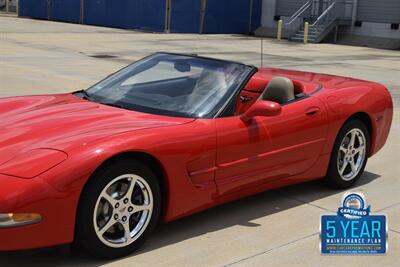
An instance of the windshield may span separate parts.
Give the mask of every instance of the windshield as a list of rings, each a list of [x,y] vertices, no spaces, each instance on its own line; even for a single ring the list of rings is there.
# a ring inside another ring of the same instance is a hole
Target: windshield
[[[224,105],[243,83],[252,71],[252,67],[237,63],[191,56],[159,53],[141,60],[125,68],[88,89],[85,94],[92,101],[142,112],[163,115],[196,118],[206,118],[213,117]]]

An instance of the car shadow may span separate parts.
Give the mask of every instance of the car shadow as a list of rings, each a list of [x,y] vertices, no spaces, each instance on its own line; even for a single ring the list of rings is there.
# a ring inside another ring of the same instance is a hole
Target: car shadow
[[[234,201],[176,221],[161,225],[152,236],[139,251],[128,257],[132,257],[176,243],[212,232],[237,225],[252,227],[258,227],[259,225],[250,221],[263,217],[330,196],[336,194],[346,191],[347,190],[335,190],[329,188],[319,181],[305,183],[265,192],[239,200]],[[43,267],[52,266],[78,266],[93,267],[114,262],[93,258],[75,250],[72,250],[69,245],[64,245],[48,248],[14,252],[0,252],[0,266],[16,266],[20,267],[27,266],[39,266]],[[380,175],[366,171],[355,186],[358,187],[367,184],[380,177]]]

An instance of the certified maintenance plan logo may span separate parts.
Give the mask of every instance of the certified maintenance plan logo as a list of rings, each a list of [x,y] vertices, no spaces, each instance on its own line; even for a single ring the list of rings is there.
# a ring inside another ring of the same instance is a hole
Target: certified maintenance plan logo
[[[387,222],[386,215],[370,214],[370,206],[367,205],[364,195],[360,192],[349,192],[344,194],[342,201],[342,207],[339,207],[336,215],[322,215],[320,225],[320,248],[322,254],[385,254],[387,250]]]

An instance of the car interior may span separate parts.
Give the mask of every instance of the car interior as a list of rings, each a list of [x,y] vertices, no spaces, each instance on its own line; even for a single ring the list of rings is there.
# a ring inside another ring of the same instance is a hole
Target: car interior
[[[223,72],[211,70],[204,70],[193,68],[185,69],[185,72],[179,72],[182,66],[175,64],[173,67],[169,66],[163,66],[164,70],[169,70],[173,74],[177,74],[175,78],[163,79],[161,76],[159,81],[147,81],[146,76],[142,77],[138,77],[139,75],[121,82],[112,90],[113,98],[123,100],[124,103],[144,103],[155,108],[161,108],[165,110],[178,110],[182,112],[188,112],[194,110],[203,106],[214,105],[214,101],[220,98],[215,96],[225,94],[220,88],[226,88],[226,78]],[[236,104],[233,102],[231,107],[224,117],[229,116],[243,114],[257,99],[272,101],[284,105],[306,96],[303,83],[300,81],[289,79],[288,77],[267,75],[266,77],[257,73],[251,77],[251,78],[239,94]],[[210,90],[210,86],[215,86],[214,90]]]
[[[244,113],[257,99],[276,102],[282,105],[288,104],[295,100],[300,99],[306,96],[304,92],[303,86],[301,82],[290,79],[286,77],[276,76],[270,79],[270,80],[256,76],[251,78],[249,82],[241,92],[237,100],[236,108],[235,113],[236,115]]]
[[[153,108],[171,112],[176,111],[188,114],[195,114],[201,110],[202,115],[212,111],[213,107],[223,98],[231,87],[234,86],[235,80],[230,79],[229,72],[225,71],[221,68],[202,68],[185,64],[181,62],[173,64],[166,62],[162,62],[152,67],[151,71],[159,74],[159,76],[149,75],[146,70],[126,79],[122,79],[113,86],[113,90],[107,90],[99,91],[98,94],[105,98],[116,100],[123,106],[133,105]]]

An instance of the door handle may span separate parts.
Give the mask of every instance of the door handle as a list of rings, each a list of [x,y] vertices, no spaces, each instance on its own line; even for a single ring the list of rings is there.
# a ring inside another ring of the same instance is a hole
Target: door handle
[[[308,116],[314,116],[319,114],[321,110],[319,107],[312,107],[308,109],[307,109],[305,113]]]

